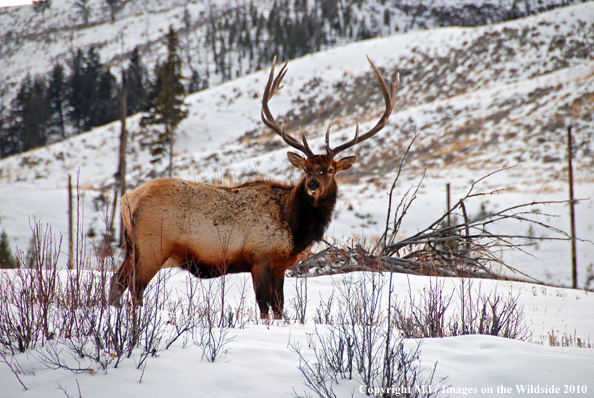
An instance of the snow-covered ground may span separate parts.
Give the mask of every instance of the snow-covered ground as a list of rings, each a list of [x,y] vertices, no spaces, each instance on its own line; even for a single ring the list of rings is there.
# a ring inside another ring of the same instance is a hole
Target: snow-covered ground
[[[74,374],[68,371],[47,369],[37,359],[38,351],[14,356],[24,373],[18,376],[28,389],[24,390],[6,364],[0,363],[0,383],[2,397],[64,397],[63,387],[72,397],[83,397],[128,396],[159,397],[163,396],[230,397],[290,397],[294,390],[301,395],[306,390],[303,376],[298,368],[299,358],[289,347],[300,342],[304,358],[314,360],[311,345],[316,327],[322,334],[326,333],[325,326],[313,323],[316,310],[334,294],[334,312],[344,277],[350,283],[362,283],[365,279],[363,274],[356,273],[345,276],[340,275],[309,278],[307,284],[307,312],[305,325],[297,324],[294,319],[289,322],[276,321],[269,325],[249,323],[243,328],[231,329],[229,335],[233,340],[225,346],[224,353],[213,362],[203,361],[201,349],[192,344],[183,349],[181,338],[167,350],[159,351],[158,357],[148,357],[145,369],[136,369],[139,349],[115,369],[93,373]],[[549,396],[594,397],[594,348],[560,347],[549,346],[549,335],[577,337],[592,345],[594,319],[590,315],[594,306],[594,295],[588,292],[522,283],[484,281],[475,281],[474,288],[488,293],[496,291],[502,296],[519,295],[518,303],[526,313],[525,322],[534,334],[529,342],[484,335],[469,335],[454,337],[422,339],[420,364],[427,375],[437,363],[433,386],[443,390],[438,396],[513,397]],[[436,286],[436,279],[395,274],[393,282],[397,302],[407,300],[410,291],[416,296],[424,289]],[[240,300],[241,287],[247,283],[248,289],[246,308],[255,308],[248,275],[236,275],[227,278],[227,301],[234,309]],[[340,380],[334,391],[338,397],[363,397],[364,386],[356,380]],[[167,289],[183,291],[189,273],[174,271],[167,283]],[[290,304],[295,297],[297,279],[289,278],[285,284],[287,311],[292,314]],[[461,283],[459,278],[439,278],[444,284],[445,297]],[[458,305],[456,294],[450,307],[455,310]],[[409,348],[417,344],[416,338],[406,343]],[[62,357],[72,361],[66,349]],[[533,393],[542,387],[548,392]],[[388,275],[383,275],[383,282],[388,282]]]

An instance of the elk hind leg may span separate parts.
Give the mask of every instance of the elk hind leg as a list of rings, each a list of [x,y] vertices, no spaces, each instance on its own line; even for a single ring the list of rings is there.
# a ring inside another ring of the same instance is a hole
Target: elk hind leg
[[[144,251],[138,253],[134,269],[134,273],[130,281],[129,286],[135,305],[142,305],[144,292],[149,283],[159,271],[163,265],[172,255],[171,245],[160,238],[155,240],[151,243],[144,246]]]
[[[271,302],[271,270],[268,265],[260,264],[252,268],[252,276],[256,298],[256,300],[260,310],[260,315],[261,319],[267,319],[269,316],[269,306]]]
[[[133,277],[134,277],[133,272],[136,266],[135,255],[136,250],[130,241],[127,234],[125,234],[126,252],[124,260],[119,269],[112,275],[110,283],[109,304],[112,305],[119,305],[120,303],[121,297],[125,291],[127,289],[131,286]]]
[[[119,305],[122,294],[129,288],[135,305],[142,305],[144,291],[152,278],[156,275],[160,268],[171,255],[171,251],[164,251],[159,241],[153,245],[145,245],[145,251],[141,252],[132,244],[126,234],[126,254],[123,263],[117,272],[112,276],[110,290],[109,302],[113,305]],[[160,250],[150,250],[151,246],[153,248],[158,247]]]

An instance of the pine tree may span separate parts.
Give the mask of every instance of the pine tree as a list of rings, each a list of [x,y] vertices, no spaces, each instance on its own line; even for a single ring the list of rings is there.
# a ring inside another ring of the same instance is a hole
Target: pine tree
[[[98,94],[101,89],[105,89],[99,87],[101,83],[101,71],[102,67],[99,55],[94,47],[90,47],[85,58],[85,62],[83,66],[83,79],[82,90],[81,94],[85,97],[82,104],[82,109],[84,116],[82,126],[82,131],[88,131],[93,127],[99,125],[97,120],[99,116],[95,109],[99,105],[100,99]]]
[[[17,263],[11,252],[8,236],[4,230],[0,235],[0,268],[17,268]]]
[[[90,12],[89,3],[88,5],[89,0],[75,0],[74,2],[74,6],[78,8],[78,11],[81,15],[83,19],[83,25],[87,25],[89,21]]]
[[[45,21],[45,16],[44,18],[45,11],[50,9],[51,8],[52,0],[35,0],[33,1],[34,11],[38,13],[40,13],[41,11],[43,20]]]
[[[60,135],[62,139],[66,139],[65,126],[65,111],[67,90],[66,83],[66,79],[63,66],[56,62],[50,74],[48,89],[48,97],[50,109],[49,134]]]
[[[87,116],[87,102],[89,98],[85,96],[85,56],[80,48],[72,59],[70,65],[70,76],[68,80],[68,89],[67,94],[69,107],[68,108],[68,116],[75,129],[79,132],[84,131],[85,120]]]
[[[202,79],[201,80],[200,75],[197,70],[192,70],[192,74],[187,86],[187,94],[191,94],[202,90],[207,87],[204,87]]]
[[[99,73],[99,78],[96,84],[91,110],[89,128],[104,125],[113,121],[119,119],[119,105],[118,101],[119,95],[119,89],[117,80],[109,70]]]
[[[162,67],[161,62],[157,61],[154,66],[152,74],[153,78],[149,81],[148,87],[145,94],[142,111],[149,112],[153,108],[154,108],[158,97],[159,97],[162,90],[163,83],[162,82]],[[148,124],[148,119],[144,118],[142,120],[142,124]]]
[[[5,101],[6,96],[7,88],[3,86],[0,86],[0,159],[10,155],[14,153],[16,149],[14,144],[15,142],[14,138],[12,134],[10,134],[10,114],[9,110],[8,101]]]
[[[152,147],[153,162],[160,162],[166,151],[169,152],[169,175],[172,176],[172,163],[174,139],[175,130],[179,124],[187,115],[187,110],[184,109],[185,86],[183,85],[181,72],[182,62],[178,52],[179,45],[176,31],[170,26],[169,31],[166,36],[168,53],[167,58],[160,68],[161,84],[161,89],[153,107],[149,110],[149,115],[143,118],[143,124],[159,124],[164,126],[164,131],[159,134]]]
[[[121,0],[105,0],[105,1],[109,7],[110,10],[111,20],[113,23],[115,20],[115,15],[121,6],[120,1]]]
[[[41,257],[39,252],[37,234],[33,233],[28,246],[27,251],[25,255],[25,266],[32,269],[35,268],[42,268],[44,264],[40,264]]]
[[[147,85],[146,70],[141,61],[138,46],[132,52],[130,61],[125,73],[126,73],[126,98],[127,114],[132,115],[145,109],[145,103],[147,95]]]
[[[23,81],[19,90],[15,98],[12,102],[11,119],[12,121],[10,131],[16,141],[16,152],[21,152],[41,146],[45,144],[47,140],[50,108],[47,93],[47,89],[45,81],[40,78],[36,78],[33,82],[28,75]]]
[[[91,46],[85,56],[80,49],[71,62],[71,73],[68,82],[68,100],[69,106],[68,115],[75,128],[80,132],[87,131],[94,127],[106,124],[119,118],[118,86],[116,78],[107,70],[102,72],[103,66],[100,61],[100,57],[95,48]]]

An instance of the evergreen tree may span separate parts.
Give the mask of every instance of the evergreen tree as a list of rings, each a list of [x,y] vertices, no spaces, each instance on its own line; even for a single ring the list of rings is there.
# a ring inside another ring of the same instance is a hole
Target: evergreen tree
[[[81,127],[84,132],[99,124],[96,123],[97,115],[94,108],[97,107],[100,100],[98,94],[100,90],[101,70],[102,66],[100,61],[100,57],[95,48],[92,45],[89,49],[85,58],[82,71],[83,75],[81,90],[81,96],[85,96],[81,105],[81,109],[83,114],[83,118]]]
[[[15,152],[14,141],[14,137],[10,133],[10,114],[8,104],[5,100],[6,87],[0,86],[0,158],[3,158]]]
[[[102,71],[103,67],[100,61],[100,57],[95,48],[91,47],[85,56],[80,49],[71,62],[71,74],[68,80],[68,102],[69,106],[68,115],[75,128],[80,132],[87,131],[94,127],[106,124],[119,118],[118,87],[116,79],[108,70]]]
[[[48,89],[48,97],[50,109],[49,134],[60,135],[62,139],[66,139],[65,126],[65,113],[67,90],[66,83],[66,79],[63,66],[56,62],[50,74]]]
[[[33,1],[34,11],[38,13],[42,12],[42,17],[45,21],[44,15],[46,10],[50,9],[51,8],[52,0],[35,0]]]
[[[160,162],[166,151],[169,152],[169,175],[172,176],[172,163],[174,139],[175,130],[179,124],[187,115],[187,110],[184,109],[185,88],[182,81],[181,69],[182,65],[181,58],[178,53],[179,44],[177,34],[171,25],[166,36],[168,53],[166,61],[162,65],[160,73],[161,79],[161,89],[153,107],[149,110],[149,115],[143,118],[143,124],[160,124],[164,126],[164,131],[159,134],[152,147],[151,151],[154,158],[153,162]]]
[[[161,62],[157,61],[154,66],[152,75],[153,77],[150,81],[144,98],[142,111],[149,112],[153,108],[154,108],[158,97],[159,97],[162,90],[163,83],[162,78],[162,67]],[[147,123],[146,118],[142,118],[142,123],[145,124]]]
[[[145,103],[147,95],[147,72],[141,61],[138,46],[133,50],[128,67],[126,70],[126,88],[127,114],[132,115],[145,109]]]
[[[370,31],[367,26],[366,19],[364,18],[360,21],[359,30],[357,35],[357,39],[361,40],[365,40],[373,37],[373,35]]]
[[[40,264],[41,257],[38,246],[38,241],[37,237],[34,232],[29,242],[29,245],[26,252],[25,259],[26,263],[24,265],[28,268],[42,268],[44,264]]]
[[[74,6],[78,8],[78,12],[79,12],[83,19],[83,25],[87,25],[89,21],[90,12],[89,3],[88,5],[89,0],[75,0],[74,2]]]
[[[340,23],[339,12],[339,4],[338,0],[322,0],[321,3],[322,19],[326,20],[332,28],[342,34],[342,28]]]
[[[105,0],[105,1],[109,7],[110,10],[111,20],[113,23],[115,20],[115,15],[121,6],[121,1],[119,0]]]
[[[12,121],[10,131],[16,141],[12,144],[16,146],[16,152],[21,152],[41,146],[45,145],[47,140],[50,109],[47,93],[47,89],[45,81],[40,78],[36,78],[33,82],[28,75],[23,81],[17,95],[12,103],[11,118]]]
[[[92,103],[90,111],[90,116],[89,129],[93,127],[104,125],[113,121],[119,119],[119,105],[118,101],[119,95],[119,89],[117,80],[109,70],[103,72],[99,72]]]
[[[17,268],[17,263],[11,252],[8,236],[4,229],[0,235],[0,268]]]
[[[198,71],[194,70],[192,70],[192,74],[189,82],[187,86],[187,94],[191,94],[202,90],[206,88],[203,81],[200,77]]]
[[[71,72],[68,81],[68,116],[75,129],[79,132],[84,131],[85,120],[87,116],[89,106],[87,104],[89,98],[85,96],[85,56],[80,48],[72,59],[70,66]]]
[[[272,52],[269,54],[267,54],[267,47],[264,48],[264,56],[266,60],[271,59],[273,55],[278,55],[280,59],[286,59],[285,55],[282,50],[284,41],[283,38],[283,25],[281,21],[281,11],[278,6],[275,1],[270,11],[269,16],[267,23],[267,26],[272,45],[271,48]]]

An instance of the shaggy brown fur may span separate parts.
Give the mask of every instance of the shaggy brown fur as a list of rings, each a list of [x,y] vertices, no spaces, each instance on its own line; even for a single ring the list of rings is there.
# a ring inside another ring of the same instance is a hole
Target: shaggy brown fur
[[[263,317],[268,316],[268,306],[272,306],[276,318],[281,317],[283,308],[283,287],[285,271],[296,263],[298,256],[313,242],[321,240],[330,221],[337,197],[336,173],[348,169],[355,161],[355,157],[346,158],[337,162],[322,154],[307,160],[289,152],[289,157],[293,165],[304,170],[306,175],[296,186],[269,181],[257,180],[233,187],[225,187],[170,178],[164,178],[151,181],[122,197],[121,210],[126,230],[126,256],[122,265],[112,280],[110,303],[116,304],[125,290],[130,287],[137,301],[141,302],[144,289],[168,259],[200,278],[216,277],[228,273],[251,272],[258,304]]]

